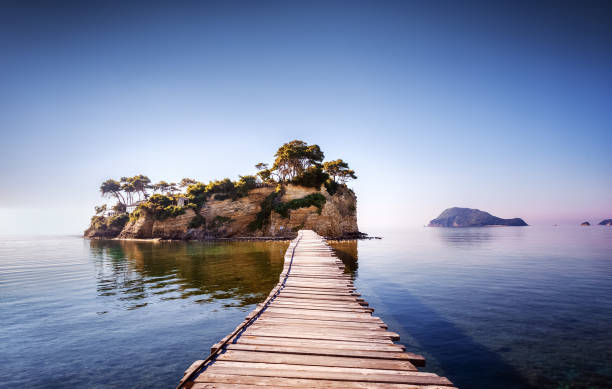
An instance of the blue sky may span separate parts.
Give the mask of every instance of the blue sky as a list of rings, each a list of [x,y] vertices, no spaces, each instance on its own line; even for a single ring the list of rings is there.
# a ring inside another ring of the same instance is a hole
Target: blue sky
[[[484,2],[215,2],[107,2],[93,6],[88,2],[3,2],[0,11],[0,131],[0,233],[79,233],[86,227],[94,205],[101,203],[97,187],[105,178],[144,173],[154,180],[193,177],[204,181],[253,173],[255,162],[270,161],[277,147],[293,138],[319,144],[329,159],[344,158],[357,172],[359,179],[351,184],[359,197],[358,213],[361,230],[371,232],[421,226],[451,205],[483,209],[502,217],[522,217],[531,224],[595,222],[612,216],[612,34],[610,6],[603,2],[521,2],[497,6]]]

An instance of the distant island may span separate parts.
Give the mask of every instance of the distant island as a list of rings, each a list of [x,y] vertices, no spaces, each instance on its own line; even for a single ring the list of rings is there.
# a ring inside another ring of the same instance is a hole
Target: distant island
[[[115,199],[116,203],[109,209],[106,204],[95,207],[95,214],[91,220],[91,224],[84,234],[87,238],[165,239],[200,240],[226,238],[293,238],[299,229],[311,229],[323,236],[334,238],[357,238],[366,236],[358,231],[356,209],[356,195],[346,184],[348,180],[357,178],[354,172],[342,158],[324,162],[324,154],[318,145],[310,145],[300,140],[294,140],[283,145],[276,151],[274,163],[271,167],[266,163],[257,163],[258,174],[241,176],[236,182],[226,178],[205,183],[189,178],[182,179],[180,183],[161,181],[155,184],[145,175],[106,180],[101,184],[100,191],[103,196]]]
[[[591,226],[590,222],[586,221],[582,223],[581,222],[580,226]]]
[[[599,225],[608,226],[612,226],[612,219],[607,219],[603,220],[599,223],[598,223]]]
[[[428,227],[473,227],[496,226],[526,226],[528,225],[522,218],[505,219],[494,216],[486,212],[475,209],[454,207],[445,210],[436,218],[429,222]]]

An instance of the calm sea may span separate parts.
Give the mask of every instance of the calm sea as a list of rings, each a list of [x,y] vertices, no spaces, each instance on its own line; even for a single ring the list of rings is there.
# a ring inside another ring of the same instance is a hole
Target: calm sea
[[[358,289],[392,331],[398,332],[407,350],[423,354],[428,360],[427,370],[447,376],[461,388],[612,388],[612,228],[595,227],[509,227],[469,229],[445,229],[425,228],[384,235],[384,239],[334,244],[338,253],[355,277]],[[236,327],[277,282],[287,242],[206,243],[89,241],[76,237],[47,237],[0,237],[0,386],[39,388],[77,386],[103,388],[172,388],[190,363],[207,355],[210,346]]]

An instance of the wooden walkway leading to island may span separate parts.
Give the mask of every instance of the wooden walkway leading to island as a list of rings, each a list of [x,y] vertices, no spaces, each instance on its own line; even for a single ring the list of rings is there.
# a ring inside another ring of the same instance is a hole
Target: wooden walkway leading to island
[[[261,304],[228,336],[212,347],[211,354],[207,359],[194,362],[186,372],[178,387],[189,388],[294,388],[299,387],[322,388],[448,388],[453,386],[449,380],[432,373],[419,372],[416,367],[425,365],[424,357],[404,351],[404,347],[393,342],[399,339],[398,334],[387,330],[386,324],[379,318],[371,315],[373,310],[355,291],[351,277],[343,272],[343,265],[323,239],[311,230],[302,230],[291,243],[285,255],[285,264],[278,283],[265,301]]]

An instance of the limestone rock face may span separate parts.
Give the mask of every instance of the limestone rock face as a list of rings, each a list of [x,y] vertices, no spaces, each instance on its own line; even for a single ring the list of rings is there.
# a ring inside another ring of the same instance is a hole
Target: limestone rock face
[[[331,197],[324,187],[320,189],[288,185],[281,199],[282,202],[303,198],[310,194],[317,193],[323,194],[327,200],[320,213],[316,206],[289,210],[289,217],[285,218],[273,211],[270,216],[270,222],[260,230],[250,231],[248,227],[260,211],[262,202],[276,189],[272,187],[264,187],[251,190],[247,196],[236,200],[208,200],[199,212],[205,221],[203,226],[196,228],[190,228],[190,224],[196,215],[195,210],[187,209],[183,215],[158,221],[151,215],[144,213],[138,219],[129,221],[118,238],[202,239],[242,237],[294,237],[299,229],[311,229],[323,236],[337,238],[358,234],[356,211],[356,197],[352,191],[342,188]]]
[[[141,238],[153,238],[152,233],[153,225],[155,221],[153,217],[147,214],[142,214],[144,215],[135,220],[130,220],[126,225],[119,235],[119,238],[128,238],[132,239]]]
[[[311,229],[321,236],[330,237],[344,237],[359,233],[357,224],[356,205],[356,197],[353,192],[345,189],[339,191],[332,196],[322,186],[320,193],[325,196],[326,200],[320,214],[315,206],[291,210],[288,219],[274,212],[271,216],[271,221],[266,232],[265,236],[284,236],[293,237],[299,229]],[[282,198],[283,202],[301,198],[320,191],[315,188],[289,186]]]

